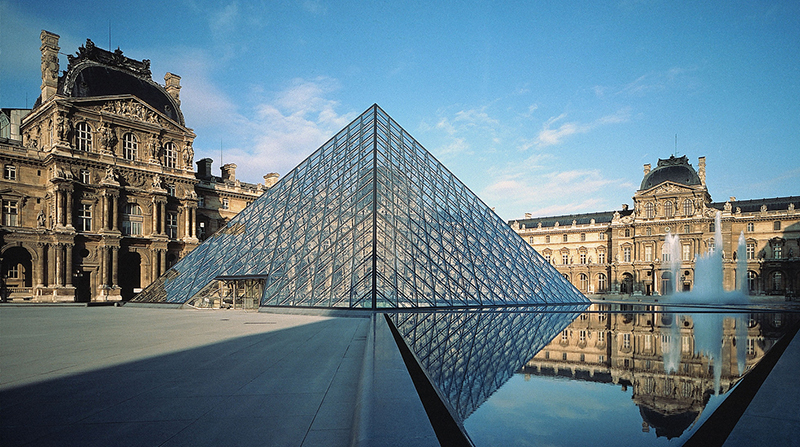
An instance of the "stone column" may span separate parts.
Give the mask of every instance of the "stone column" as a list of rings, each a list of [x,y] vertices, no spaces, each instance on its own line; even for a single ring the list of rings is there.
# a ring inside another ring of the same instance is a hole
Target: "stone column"
[[[73,199],[72,195],[73,195],[71,190],[64,191],[65,197],[65,211],[66,215],[65,217],[67,227],[72,227],[73,205]]]
[[[189,239],[190,235],[190,216],[191,212],[190,208],[187,206],[183,209],[185,210],[184,217],[185,215],[184,224],[184,237]]]
[[[118,221],[118,197],[111,195],[111,202],[112,203],[111,210],[111,222],[112,226],[110,230],[117,231],[119,230],[117,219]]]
[[[38,257],[36,265],[35,275],[35,287],[44,287],[44,271],[45,267],[46,245],[42,243],[37,243],[38,251]]]
[[[159,276],[163,275],[166,271],[166,257],[167,251],[165,250],[160,250],[160,260],[159,265],[160,271]]]
[[[153,202],[151,221],[151,234],[160,234],[158,223],[158,217],[160,210],[160,203],[154,199]]]
[[[159,234],[163,235],[164,233],[165,235],[166,219],[166,203],[164,202],[160,202],[159,207],[160,218],[159,221],[160,225],[159,226]]]
[[[62,248],[61,244],[54,244],[53,246],[55,250],[55,287],[61,287],[62,283],[63,267],[63,263],[62,259],[63,255]]]
[[[102,202],[101,227],[104,231],[109,229],[109,219],[108,212],[109,214],[108,208],[109,210],[108,203],[109,198],[105,193],[102,197]]]
[[[151,283],[155,281],[159,276],[158,272],[159,272],[158,264],[159,254],[160,250],[153,249],[151,252],[151,265],[150,271]]]
[[[118,259],[118,255],[119,247],[111,247],[112,263],[111,261],[112,277],[112,287],[118,287],[118,274],[119,270]]]
[[[55,227],[59,227],[62,226],[62,216],[63,212],[62,205],[62,194],[60,190],[56,189],[54,193],[55,207]]]
[[[69,244],[65,244],[65,285],[70,288],[73,284],[72,283],[73,256],[73,245]]]
[[[107,285],[107,271],[106,267],[107,261],[107,254],[106,247],[98,247],[99,254],[99,258],[98,279],[99,287],[102,288]]]
[[[192,207],[190,208],[191,216],[190,237],[193,238],[197,237],[196,236],[196,208]]]

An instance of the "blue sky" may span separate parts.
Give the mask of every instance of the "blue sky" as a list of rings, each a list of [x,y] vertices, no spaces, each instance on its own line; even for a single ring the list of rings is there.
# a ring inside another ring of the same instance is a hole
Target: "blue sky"
[[[212,157],[217,170],[222,146],[224,162],[238,163],[237,176],[244,181],[259,182],[268,171],[284,174],[374,102],[384,109],[504,219],[520,218],[526,211],[536,216],[614,210],[630,200],[642,180],[642,166],[675,153],[687,156],[696,168],[698,156],[707,156],[707,183],[714,201],[800,195],[800,1],[687,2],[636,0],[604,2],[457,2],[195,1],[61,2],[0,0],[0,107],[29,107],[40,93],[39,34],[43,28],[61,35],[61,69],[66,69],[66,54],[72,54],[89,38],[102,48],[121,48],[128,57],[151,60],[154,80],[162,84],[165,71],[182,76],[181,105],[188,126],[196,130],[195,158]]]

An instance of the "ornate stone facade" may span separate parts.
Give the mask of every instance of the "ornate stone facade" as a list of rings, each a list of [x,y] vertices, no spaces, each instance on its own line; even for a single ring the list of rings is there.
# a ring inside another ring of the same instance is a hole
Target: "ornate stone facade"
[[[151,80],[148,60],[138,61],[125,57],[118,48],[114,53],[96,47],[89,39],[69,61],[68,69],[58,76],[58,36],[42,30],[42,92],[32,111],[2,111],[7,122],[19,125],[19,132],[0,139],[0,155],[5,173],[0,181],[2,204],[2,253],[3,295],[12,300],[59,301],[110,301],[128,299],[147,285],[263,192],[267,186],[248,184],[209,175],[196,175],[193,169],[195,133],[185,125],[180,108],[180,77],[167,72],[164,87]]]
[[[795,296],[800,286],[800,215],[795,209],[800,203],[800,197],[796,196],[769,199],[739,200],[733,197],[724,202],[712,202],[705,180],[705,157],[700,157],[697,171],[681,156],[660,161],[654,170],[649,163],[644,166],[644,180],[633,198],[634,206],[632,210],[625,204],[620,210],[595,213],[539,218],[526,217],[508,223],[584,294],[619,294],[664,295],[672,292],[677,279],[677,290],[692,290],[695,283],[695,260],[715,247],[715,216],[720,212],[723,253],[723,286],[725,290],[734,290],[736,286],[736,258],[740,235],[746,240],[747,278],[741,278],[750,294],[769,294]],[[665,238],[668,233],[679,237],[681,264],[678,278],[672,278],[669,263],[671,254],[664,250]]]

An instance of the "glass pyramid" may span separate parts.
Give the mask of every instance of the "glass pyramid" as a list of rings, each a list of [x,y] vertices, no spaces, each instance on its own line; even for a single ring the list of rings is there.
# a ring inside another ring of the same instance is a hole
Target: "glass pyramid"
[[[186,303],[195,306],[216,306],[242,298],[254,306],[283,306],[375,309],[420,307],[425,308],[574,303],[588,301],[486,205],[378,106],[373,105],[285,176],[257,200],[132,300],[140,302]]]

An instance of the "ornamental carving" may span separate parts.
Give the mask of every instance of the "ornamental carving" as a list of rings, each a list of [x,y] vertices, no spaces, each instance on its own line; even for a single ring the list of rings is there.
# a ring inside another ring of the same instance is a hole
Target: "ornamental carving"
[[[163,122],[158,114],[134,99],[129,99],[127,100],[117,100],[107,102],[100,107],[101,111],[134,119],[154,124],[162,125]]]
[[[113,52],[98,48],[95,45],[89,38],[84,46],[80,46],[75,56],[68,55],[68,71],[80,62],[88,60],[119,68],[141,77],[151,78],[150,61],[147,59],[140,61],[129,58],[123,55],[123,51],[118,48]]]

